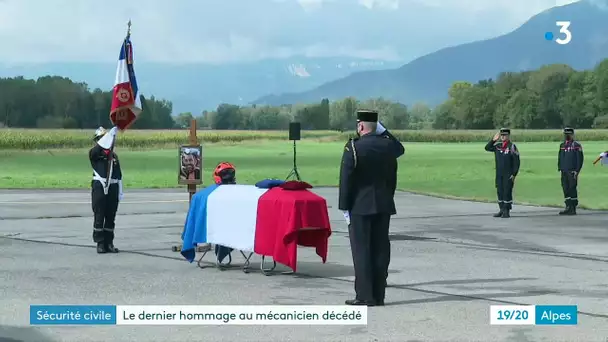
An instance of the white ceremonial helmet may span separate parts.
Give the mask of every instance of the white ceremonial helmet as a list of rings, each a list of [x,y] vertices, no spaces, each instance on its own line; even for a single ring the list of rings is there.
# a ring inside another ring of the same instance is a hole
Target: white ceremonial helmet
[[[107,132],[108,131],[104,128],[100,126],[98,129],[96,129],[94,136],[94,140],[97,140],[104,136]]]

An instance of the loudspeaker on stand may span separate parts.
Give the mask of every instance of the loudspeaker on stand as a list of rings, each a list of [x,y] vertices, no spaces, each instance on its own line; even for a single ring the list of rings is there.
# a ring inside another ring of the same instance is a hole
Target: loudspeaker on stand
[[[300,136],[301,126],[299,122],[293,122],[289,124],[289,140],[294,140],[292,141],[299,140],[302,138]]]
[[[300,122],[292,122],[289,126],[289,140],[293,141],[293,169],[286,178],[286,181],[293,177],[299,181],[301,180],[299,173],[297,169],[296,160],[296,141],[301,139],[300,135],[301,127]]]

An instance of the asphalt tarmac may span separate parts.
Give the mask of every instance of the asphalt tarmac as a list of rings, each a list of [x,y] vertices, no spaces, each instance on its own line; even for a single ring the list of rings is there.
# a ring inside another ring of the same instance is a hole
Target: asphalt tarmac
[[[441,199],[405,193],[397,193],[398,214],[391,220],[392,253],[386,306],[369,308],[368,326],[29,326],[29,304],[214,305],[341,305],[354,295],[351,253],[344,220],[337,208],[337,190],[328,188],[314,190],[327,199],[333,229],[328,261],[325,265],[310,249],[300,248],[298,274],[265,276],[258,271],[259,259],[254,257],[254,272],[245,275],[239,268],[223,271],[212,268],[200,269],[170,249],[179,244],[188,204],[185,190],[128,191],[119,209],[115,242],[121,253],[114,255],[96,255],[92,240],[92,217],[89,191],[0,191],[0,341],[364,341],[608,341],[608,212],[580,211],[577,217],[558,217],[559,209],[516,206],[510,219],[496,219],[491,216],[497,209],[497,205]],[[490,305],[578,305],[577,326],[491,326],[489,319]],[[234,264],[243,263],[236,253]]]

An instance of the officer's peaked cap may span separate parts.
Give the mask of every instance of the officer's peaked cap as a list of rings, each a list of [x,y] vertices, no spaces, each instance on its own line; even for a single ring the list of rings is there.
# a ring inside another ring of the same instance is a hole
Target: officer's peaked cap
[[[378,122],[378,113],[377,111],[369,110],[358,110],[357,113],[357,121],[360,122]]]
[[[501,134],[504,135],[509,135],[511,134],[511,130],[508,128],[501,128],[500,131]]]
[[[574,134],[574,129],[569,127],[567,127],[563,129],[563,133],[566,134]]]

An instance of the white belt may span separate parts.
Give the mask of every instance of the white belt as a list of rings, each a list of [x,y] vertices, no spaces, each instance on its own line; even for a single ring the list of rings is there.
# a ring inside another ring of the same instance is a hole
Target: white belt
[[[93,180],[97,180],[101,182],[103,184],[105,184],[106,180],[100,177],[93,176]],[[118,184],[120,181],[117,179],[110,179],[110,184]]]
[[[101,177],[95,170],[94,173],[93,180],[95,180],[100,181],[104,186],[106,183],[106,179]],[[119,182],[119,180],[117,179],[109,179],[109,183],[112,184],[118,184]]]
[[[94,174],[93,179],[99,181],[102,185],[104,189],[104,194],[108,195],[107,194],[106,184],[106,179],[101,177],[95,170],[93,170]],[[122,180],[114,179],[109,179],[109,184],[118,184],[119,186],[119,196],[122,197],[123,191]]]

